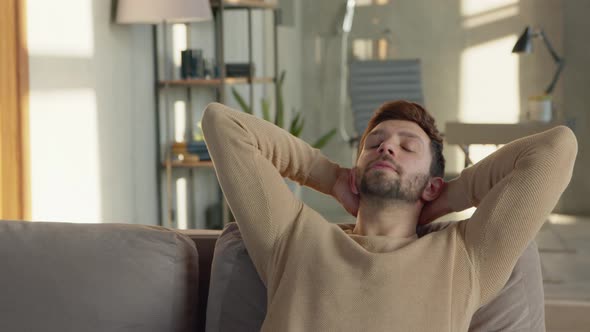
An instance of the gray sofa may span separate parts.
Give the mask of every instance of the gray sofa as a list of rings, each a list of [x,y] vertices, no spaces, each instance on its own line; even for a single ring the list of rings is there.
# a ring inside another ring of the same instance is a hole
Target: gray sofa
[[[138,331],[146,332],[197,331],[204,330],[207,291],[199,291],[199,287],[208,290],[208,269],[203,267],[211,263],[215,241],[220,231],[188,231],[184,233],[160,227],[122,224],[84,224],[41,222],[0,221],[0,284],[2,288],[0,299],[0,332],[47,331],[71,332]],[[199,272],[204,272],[207,277],[199,277]]]
[[[266,314],[266,289],[259,277],[249,256],[236,223],[229,223],[216,242],[209,286],[209,300],[207,304],[206,332],[254,332],[259,331]],[[534,240],[529,245],[518,260],[508,281],[498,296],[482,307],[473,315],[468,332],[489,332],[493,331],[514,332],[541,332],[545,330],[544,295],[539,252]],[[417,227],[417,235],[421,237],[431,232],[439,231],[449,226],[453,222],[437,222]],[[353,229],[355,224],[338,224],[343,229]]]
[[[231,223],[223,231],[203,230],[176,231],[161,227],[124,224],[89,224],[0,221],[0,284],[2,288],[0,299],[0,331],[83,331],[87,332],[102,331],[206,331],[218,332],[225,331],[256,331],[264,318],[266,293],[250,261],[240,236],[237,224]],[[500,330],[505,331],[544,331],[543,295],[538,253],[534,243],[524,252],[502,295],[495,301],[480,310],[472,322],[472,331]]]

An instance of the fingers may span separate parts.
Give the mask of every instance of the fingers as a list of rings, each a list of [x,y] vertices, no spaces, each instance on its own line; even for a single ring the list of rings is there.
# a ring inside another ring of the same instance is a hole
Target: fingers
[[[424,206],[418,221],[418,224],[421,225],[427,224],[433,221],[437,218],[436,213],[435,213],[433,204],[432,203]]]
[[[349,192],[348,195],[347,200],[345,204],[345,209],[352,215],[356,217],[358,213],[359,203],[359,197],[353,193]]]

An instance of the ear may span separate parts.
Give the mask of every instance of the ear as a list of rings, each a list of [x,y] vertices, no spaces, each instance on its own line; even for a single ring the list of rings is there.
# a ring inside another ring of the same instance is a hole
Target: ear
[[[356,174],[357,168],[356,166],[352,168],[349,174],[349,187],[352,193],[356,195],[360,194],[356,185]]]
[[[445,182],[444,182],[443,178],[439,177],[432,177],[428,182],[425,188],[422,193],[421,198],[426,202],[433,201],[439,197],[443,190]]]

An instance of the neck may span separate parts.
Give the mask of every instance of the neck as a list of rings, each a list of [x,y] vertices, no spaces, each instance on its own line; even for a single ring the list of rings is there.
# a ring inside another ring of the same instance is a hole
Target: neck
[[[416,235],[416,227],[423,203],[419,200],[418,202],[412,203],[400,201],[385,201],[372,199],[370,200],[361,198],[355,227],[352,233],[360,235],[379,235],[400,238],[412,237]]]

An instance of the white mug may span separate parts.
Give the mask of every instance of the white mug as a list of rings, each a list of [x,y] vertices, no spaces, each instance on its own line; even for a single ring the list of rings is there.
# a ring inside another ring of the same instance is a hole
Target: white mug
[[[537,122],[551,122],[553,117],[552,100],[550,96],[544,95],[546,96],[541,96],[529,97],[527,110],[525,118],[526,121]]]

